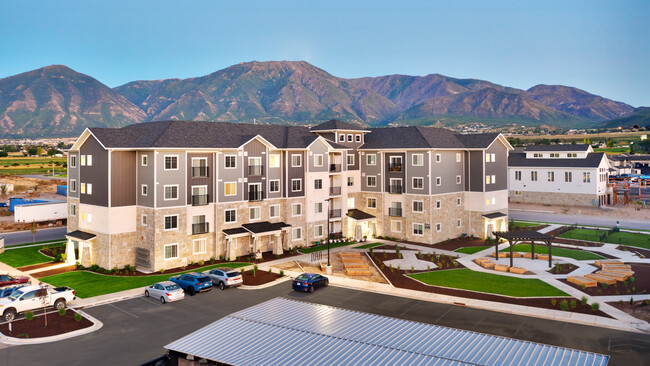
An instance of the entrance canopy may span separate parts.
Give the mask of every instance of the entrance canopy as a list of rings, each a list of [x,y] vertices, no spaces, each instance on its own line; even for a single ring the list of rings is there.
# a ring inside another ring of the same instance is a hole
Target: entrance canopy
[[[522,242],[531,242],[531,250],[532,258],[535,258],[534,248],[535,242],[538,242],[546,244],[548,248],[549,262],[549,267],[552,267],[552,249],[551,242],[553,238],[546,234],[531,230],[522,230],[520,231],[509,231],[505,232],[501,231],[496,231],[492,234],[498,239],[503,239],[508,241],[510,246],[510,266],[513,266],[513,253],[512,246]],[[495,246],[495,258],[498,258],[498,240]]]
[[[504,217],[508,217],[508,215],[504,213],[498,212],[494,212],[496,213],[491,213],[483,215],[482,216],[483,218],[490,219],[496,219]]]
[[[349,209],[346,215],[358,221],[374,219],[376,217],[372,215],[358,209]]]
[[[74,239],[84,241],[90,240],[95,238],[97,236],[94,234],[90,233],[79,230],[77,230],[66,234],[66,236],[72,238],[70,239]]]
[[[277,223],[273,223],[266,221],[246,224],[244,224],[240,227],[231,229],[224,229],[223,232],[226,236],[239,236],[251,234],[253,235],[260,234],[268,234],[279,231],[283,229],[292,226],[282,222]]]

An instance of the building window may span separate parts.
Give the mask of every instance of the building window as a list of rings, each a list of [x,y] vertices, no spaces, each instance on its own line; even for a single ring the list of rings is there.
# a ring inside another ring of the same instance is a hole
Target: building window
[[[537,175],[538,177],[537,171],[531,171],[531,181],[537,181]]]
[[[459,196],[458,198],[457,196],[456,201],[457,206],[461,206],[462,202],[461,198]]]
[[[313,160],[314,158],[314,166],[318,167],[322,167],[323,165],[323,155],[321,154],[316,154],[318,155],[314,155]]]
[[[81,193],[84,194],[86,193],[86,183],[81,183]]]
[[[565,182],[572,182],[572,172],[565,172]]]
[[[356,137],[355,138],[356,142],[361,142],[361,136],[362,135],[358,134],[354,136]]]
[[[176,155],[165,155],[164,158],[164,170],[178,170],[178,156]]]
[[[435,159],[436,157],[436,163],[441,163],[441,154],[436,154]]]
[[[296,204],[292,204],[292,216],[300,216],[302,213],[302,204],[298,203]]]
[[[553,171],[549,171],[548,173],[547,171],[547,181],[550,182],[554,182],[554,173]]]
[[[207,239],[203,238],[204,239],[197,239],[193,240],[193,254],[197,254],[206,253],[207,249]]]
[[[250,207],[249,210],[249,219],[252,220],[259,220],[260,218],[260,207]]]
[[[345,142],[345,134],[341,134],[340,136],[339,134],[339,141],[341,142]]]
[[[301,187],[302,180],[300,179],[292,179],[292,192],[297,192],[302,190],[302,185]]]
[[[321,202],[316,202],[314,205],[314,213],[322,213],[323,209],[323,203]]]
[[[164,188],[164,199],[167,200],[171,200],[178,199],[178,185],[165,185]]]
[[[462,180],[461,175],[457,175],[456,178],[456,184],[461,184],[462,182]]]
[[[413,189],[423,189],[423,178],[413,178],[412,181],[412,185]]]
[[[367,165],[376,165],[376,158],[377,158],[376,154],[368,154],[367,156],[366,154]]]
[[[76,206],[75,204],[71,204],[70,207],[70,215],[72,216],[76,216]]]
[[[486,175],[485,178],[485,182],[486,184],[490,184],[491,183],[491,179],[489,175]]]
[[[235,169],[236,167],[236,163],[237,159],[236,155],[226,155],[224,156],[225,162],[225,168],[228,169]]]
[[[413,212],[423,212],[423,201],[413,201],[412,204],[413,209],[412,207]]]
[[[461,162],[461,155],[460,153],[456,153],[456,162]]]
[[[485,154],[485,160],[486,162],[490,162],[491,161],[490,158],[490,154]]]
[[[236,182],[229,182],[224,184],[225,193],[225,196],[232,196],[236,195]]]
[[[297,240],[301,240],[302,238],[302,227],[292,228],[292,240],[296,241]]]
[[[491,175],[491,180],[492,184],[496,184],[496,177],[495,175]]]
[[[233,223],[237,221],[236,216],[236,209],[228,209],[224,211],[225,219],[224,218],[225,223]]]
[[[412,157],[412,165],[415,166],[423,166],[423,154],[413,154]]]
[[[70,182],[70,191],[72,192],[76,192],[77,188],[76,187],[76,183],[77,183],[75,179],[71,179]]]
[[[272,168],[279,168],[280,166],[280,155],[278,154],[271,154],[269,157],[269,167]]]
[[[376,187],[376,176],[367,176],[367,186],[370,187]]]
[[[269,208],[269,214],[270,218],[276,218],[280,216],[280,205],[271,205]]]
[[[164,258],[165,260],[178,258],[178,244],[169,244],[164,246]]]
[[[70,155],[69,164],[71,169],[72,168],[76,168],[76,155]]]
[[[441,223],[436,223],[436,231],[439,232],[441,231]]]
[[[521,191],[515,191],[515,196],[521,196]]]
[[[441,177],[436,177],[436,186],[441,186]]]
[[[301,167],[302,165],[302,155],[298,154],[292,154],[291,157],[291,166],[294,167]]]
[[[86,164],[86,155],[81,155],[81,166],[85,166]]]
[[[349,187],[354,186],[354,177],[347,177],[347,186]]]
[[[414,223],[413,226],[413,234],[418,236],[422,236],[423,234],[424,225],[420,223]]]
[[[402,157],[400,156],[391,156],[389,159],[390,164],[389,167],[389,171],[394,172],[401,172],[402,170]]]
[[[461,219],[457,219],[457,226],[459,229],[462,225],[462,223]]]
[[[141,187],[141,195],[146,196],[147,196],[147,188],[148,188],[146,184],[142,184]]]
[[[349,154],[348,152],[347,157],[347,165],[350,166],[355,164],[355,155],[353,154]]]
[[[88,166],[92,166],[92,155],[87,155],[86,161],[86,165]]]
[[[143,226],[147,226],[147,216],[146,214],[142,214],[141,217],[141,225]]]
[[[280,190],[280,184],[279,186],[280,181],[278,180],[270,180],[269,183],[269,192],[273,193],[275,192],[279,192]]]
[[[591,179],[591,177],[590,172],[583,172],[583,183],[590,183]]]
[[[436,200],[436,209],[441,209],[441,200]]]
[[[558,153],[550,153],[550,157],[552,158],[556,158],[560,156],[560,154]]]
[[[148,164],[148,156],[146,155],[142,155],[141,158],[141,165],[143,166],[147,166]]]
[[[353,136],[352,134],[348,134],[348,139],[347,137],[348,142],[353,142]]]
[[[89,212],[86,216],[86,220],[88,223],[92,223],[92,214],[90,213]]]
[[[314,182],[314,188],[315,190],[319,190],[322,189],[322,179],[315,179]]]
[[[91,183],[87,183],[86,186],[86,193],[89,195],[93,194],[92,193],[92,185]]]
[[[318,225],[314,226],[314,238],[319,238],[323,237],[323,225]]]
[[[394,232],[401,232],[401,222],[399,221],[391,220],[391,231]]]
[[[377,208],[377,202],[376,198],[368,198],[367,201],[367,208],[373,208],[373,209]]]
[[[515,171],[515,180],[520,181],[521,179],[521,171]]]
[[[178,215],[167,215],[169,216],[164,216],[164,229],[167,230],[173,230],[178,229]]]

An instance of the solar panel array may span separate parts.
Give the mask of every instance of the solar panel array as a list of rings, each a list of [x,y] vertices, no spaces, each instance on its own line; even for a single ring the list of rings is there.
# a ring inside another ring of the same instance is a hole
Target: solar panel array
[[[205,359],[233,365],[470,365],[607,365],[609,356],[561,347],[404,320],[281,298],[276,298],[232,314],[166,346],[167,349]]]

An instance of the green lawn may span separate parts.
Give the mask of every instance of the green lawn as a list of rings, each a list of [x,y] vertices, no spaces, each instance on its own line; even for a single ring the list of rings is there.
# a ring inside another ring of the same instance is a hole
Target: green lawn
[[[553,256],[564,257],[572,258],[578,260],[592,260],[603,259],[605,258],[592,252],[570,249],[554,247],[553,246],[552,251]],[[531,244],[518,244],[513,247],[513,251],[520,252],[531,252]],[[535,246],[535,253],[540,254],[548,254],[548,248],[544,245],[540,244]],[[507,252],[510,250],[507,248],[500,250],[502,252]]]
[[[473,254],[486,249],[489,248],[493,247],[491,246],[475,246],[471,247],[464,247],[454,250],[454,252],[469,254]]]
[[[122,276],[110,276],[87,271],[73,271],[41,278],[40,280],[51,284],[55,286],[68,286],[75,290],[76,297],[87,298],[117,292],[150,285],[157,282],[167,280],[172,276],[180,275],[180,273],[134,277]],[[224,263],[206,266],[198,269],[187,271],[181,273],[194,272],[202,272],[213,268],[222,267],[236,268],[250,265],[253,263],[242,263],[235,262],[231,263]]]
[[[52,244],[57,243],[64,243],[67,241],[64,239],[59,239],[55,240],[41,241],[32,243],[30,242],[26,243],[7,246],[4,248],[14,248],[21,247],[38,244],[44,244],[48,243]]]
[[[625,232],[621,231],[619,232],[609,233],[604,230],[586,229],[581,229],[577,228],[559,236],[563,238],[583,240],[616,244],[620,244],[647,249],[650,249],[650,235],[645,234]],[[601,238],[604,233],[605,235],[601,241]]]
[[[44,247],[51,245],[52,244],[47,245],[42,245],[30,247],[20,247],[16,249],[6,249],[4,253],[0,254],[0,261],[15,268],[31,265],[49,262],[53,259],[40,253],[39,250]]]
[[[371,243],[360,246],[354,247],[357,249],[368,249],[373,248],[379,246],[386,245],[383,243],[376,242],[378,243]]]
[[[538,279],[523,279],[481,272],[477,272],[467,269],[454,269],[452,270],[436,271],[413,274],[409,276],[426,284],[468,290],[515,297],[541,297],[568,296],[566,293]]]
[[[316,252],[320,251],[327,250],[328,245],[324,243],[322,244],[317,246],[299,249],[299,252],[305,254]],[[340,243],[330,243],[330,249],[346,246],[353,244],[357,244],[354,242],[342,242]]]
[[[514,226],[519,227],[533,227],[538,226],[543,224],[544,223],[530,222],[525,222],[514,220],[513,223]]]

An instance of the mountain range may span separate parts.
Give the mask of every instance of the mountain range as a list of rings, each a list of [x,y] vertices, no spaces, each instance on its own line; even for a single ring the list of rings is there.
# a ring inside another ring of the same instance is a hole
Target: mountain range
[[[508,87],[482,80],[453,78],[438,74],[423,76],[394,75],[348,79],[336,77],[304,61],[273,61],[240,63],[204,76],[185,79],[134,81],[112,89],[93,78],[61,65],[55,65],[0,79],[0,136],[73,136],[89,126],[120,127],[128,124],[168,119],[296,124],[313,124],[334,118],[368,126],[401,125],[454,125],[471,122],[480,122],[493,124],[516,123],[530,125],[546,124],[567,127],[594,127],[606,121],[630,116],[635,113],[634,107],[598,96],[576,88],[557,85],[538,85],[526,90]]]

